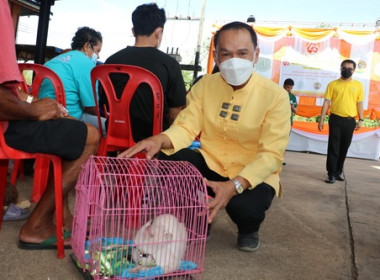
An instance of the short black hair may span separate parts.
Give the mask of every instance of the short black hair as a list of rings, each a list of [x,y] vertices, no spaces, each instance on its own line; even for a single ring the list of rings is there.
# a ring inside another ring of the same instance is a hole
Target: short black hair
[[[356,69],[356,65],[355,61],[354,61],[350,59],[345,59],[347,60],[343,60],[340,66],[340,67],[344,67],[342,66],[346,63],[352,63],[354,67],[354,71]]]
[[[214,38],[214,48],[216,49],[218,41],[220,34],[221,33],[224,31],[232,29],[238,30],[242,29],[246,29],[250,34],[254,48],[258,47],[257,46],[257,37],[256,33],[253,28],[249,25],[245,23],[237,21],[234,21],[223,26],[215,33]]]
[[[88,41],[92,47],[97,45],[99,43],[97,42],[102,42],[102,37],[101,33],[91,28],[84,26],[86,27],[79,27],[77,31],[72,39],[71,48],[74,50],[80,50]]]
[[[166,22],[166,18],[165,11],[162,7],[161,10],[154,2],[149,4],[145,4],[138,6],[132,14],[132,19],[135,36],[149,36],[155,31],[158,26],[163,28]]]
[[[284,84],[284,86],[287,85],[294,86],[294,82],[293,79],[289,78],[287,78],[284,82],[283,86]]]

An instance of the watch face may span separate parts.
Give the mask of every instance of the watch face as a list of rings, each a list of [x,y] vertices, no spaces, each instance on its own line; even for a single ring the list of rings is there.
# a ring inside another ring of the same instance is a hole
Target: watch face
[[[235,180],[232,180],[233,182],[237,193],[240,194],[244,191],[244,189],[242,185],[239,181]]]

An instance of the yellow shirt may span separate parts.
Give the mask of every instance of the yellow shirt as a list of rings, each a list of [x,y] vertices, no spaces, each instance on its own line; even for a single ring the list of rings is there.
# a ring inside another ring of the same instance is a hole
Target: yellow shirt
[[[248,83],[244,88],[234,91],[232,87],[223,80],[219,73],[212,75],[205,75],[193,87],[187,96],[187,106],[177,117],[173,125],[164,132],[170,139],[175,149],[163,150],[166,154],[171,154],[189,146],[197,135],[201,132],[201,152],[209,168],[222,176],[232,178],[239,175],[248,180],[253,188],[264,181],[276,190],[276,195],[281,196],[281,189],[279,177],[285,149],[288,143],[290,127],[290,110],[288,93],[282,88],[273,82],[255,73],[251,77]]]
[[[357,103],[363,101],[364,97],[363,84],[359,81],[352,79],[348,81],[340,79],[338,79],[329,83],[327,87],[325,95],[325,99],[330,100],[331,102],[330,112],[336,115],[343,117],[355,117],[357,114]]]

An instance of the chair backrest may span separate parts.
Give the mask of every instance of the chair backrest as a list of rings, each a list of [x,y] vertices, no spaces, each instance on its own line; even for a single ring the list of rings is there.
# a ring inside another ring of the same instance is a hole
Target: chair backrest
[[[23,63],[19,63],[18,65],[21,73],[23,77],[23,81],[20,85],[22,90],[35,97],[37,97],[42,83],[44,79],[48,79],[52,82],[55,92],[57,102],[66,107],[65,91],[61,80],[57,74],[53,71],[45,66],[38,64]],[[29,86],[22,72],[27,71],[33,71],[32,84]]]
[[[153,128],[152,135],[159,134],[162,130],[163,106],[163,90],[160,80],[151,72],[143,68],[137,66],[116,64],[105,64],[96,66],[91,72],[92,85],[98,113],[99,129],[101,134],[101,126],[97,93],[98,86],[97,81],[98,81],[107,98],[108,108],[108,121],[107,134],[104,142],[105,148],[102,153],[98,154],[105,155],[103,152],[121,150],[135,145],[132,134],[130,115],[130,104],[133,96],[140,84],[146,84],[152,89],[153,107]],[[124,74],[129,77],[120,98],[118,98],[109,74]]]

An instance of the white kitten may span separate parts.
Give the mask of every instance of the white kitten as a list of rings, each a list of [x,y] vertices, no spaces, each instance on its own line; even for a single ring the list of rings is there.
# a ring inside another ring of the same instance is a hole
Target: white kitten
[[[132,257],[137,266],[130,272],[134,272],[148,269],[155,265],[162,267],[164,273],[169,273],[178,270],[180,262],[183,258],[187,247],[187,233],[184,224],[179,222],[175,216],[168,214],[164,214],[158,216],[145,224],[137,231],[134,240],[135,247],[133,248]]]

